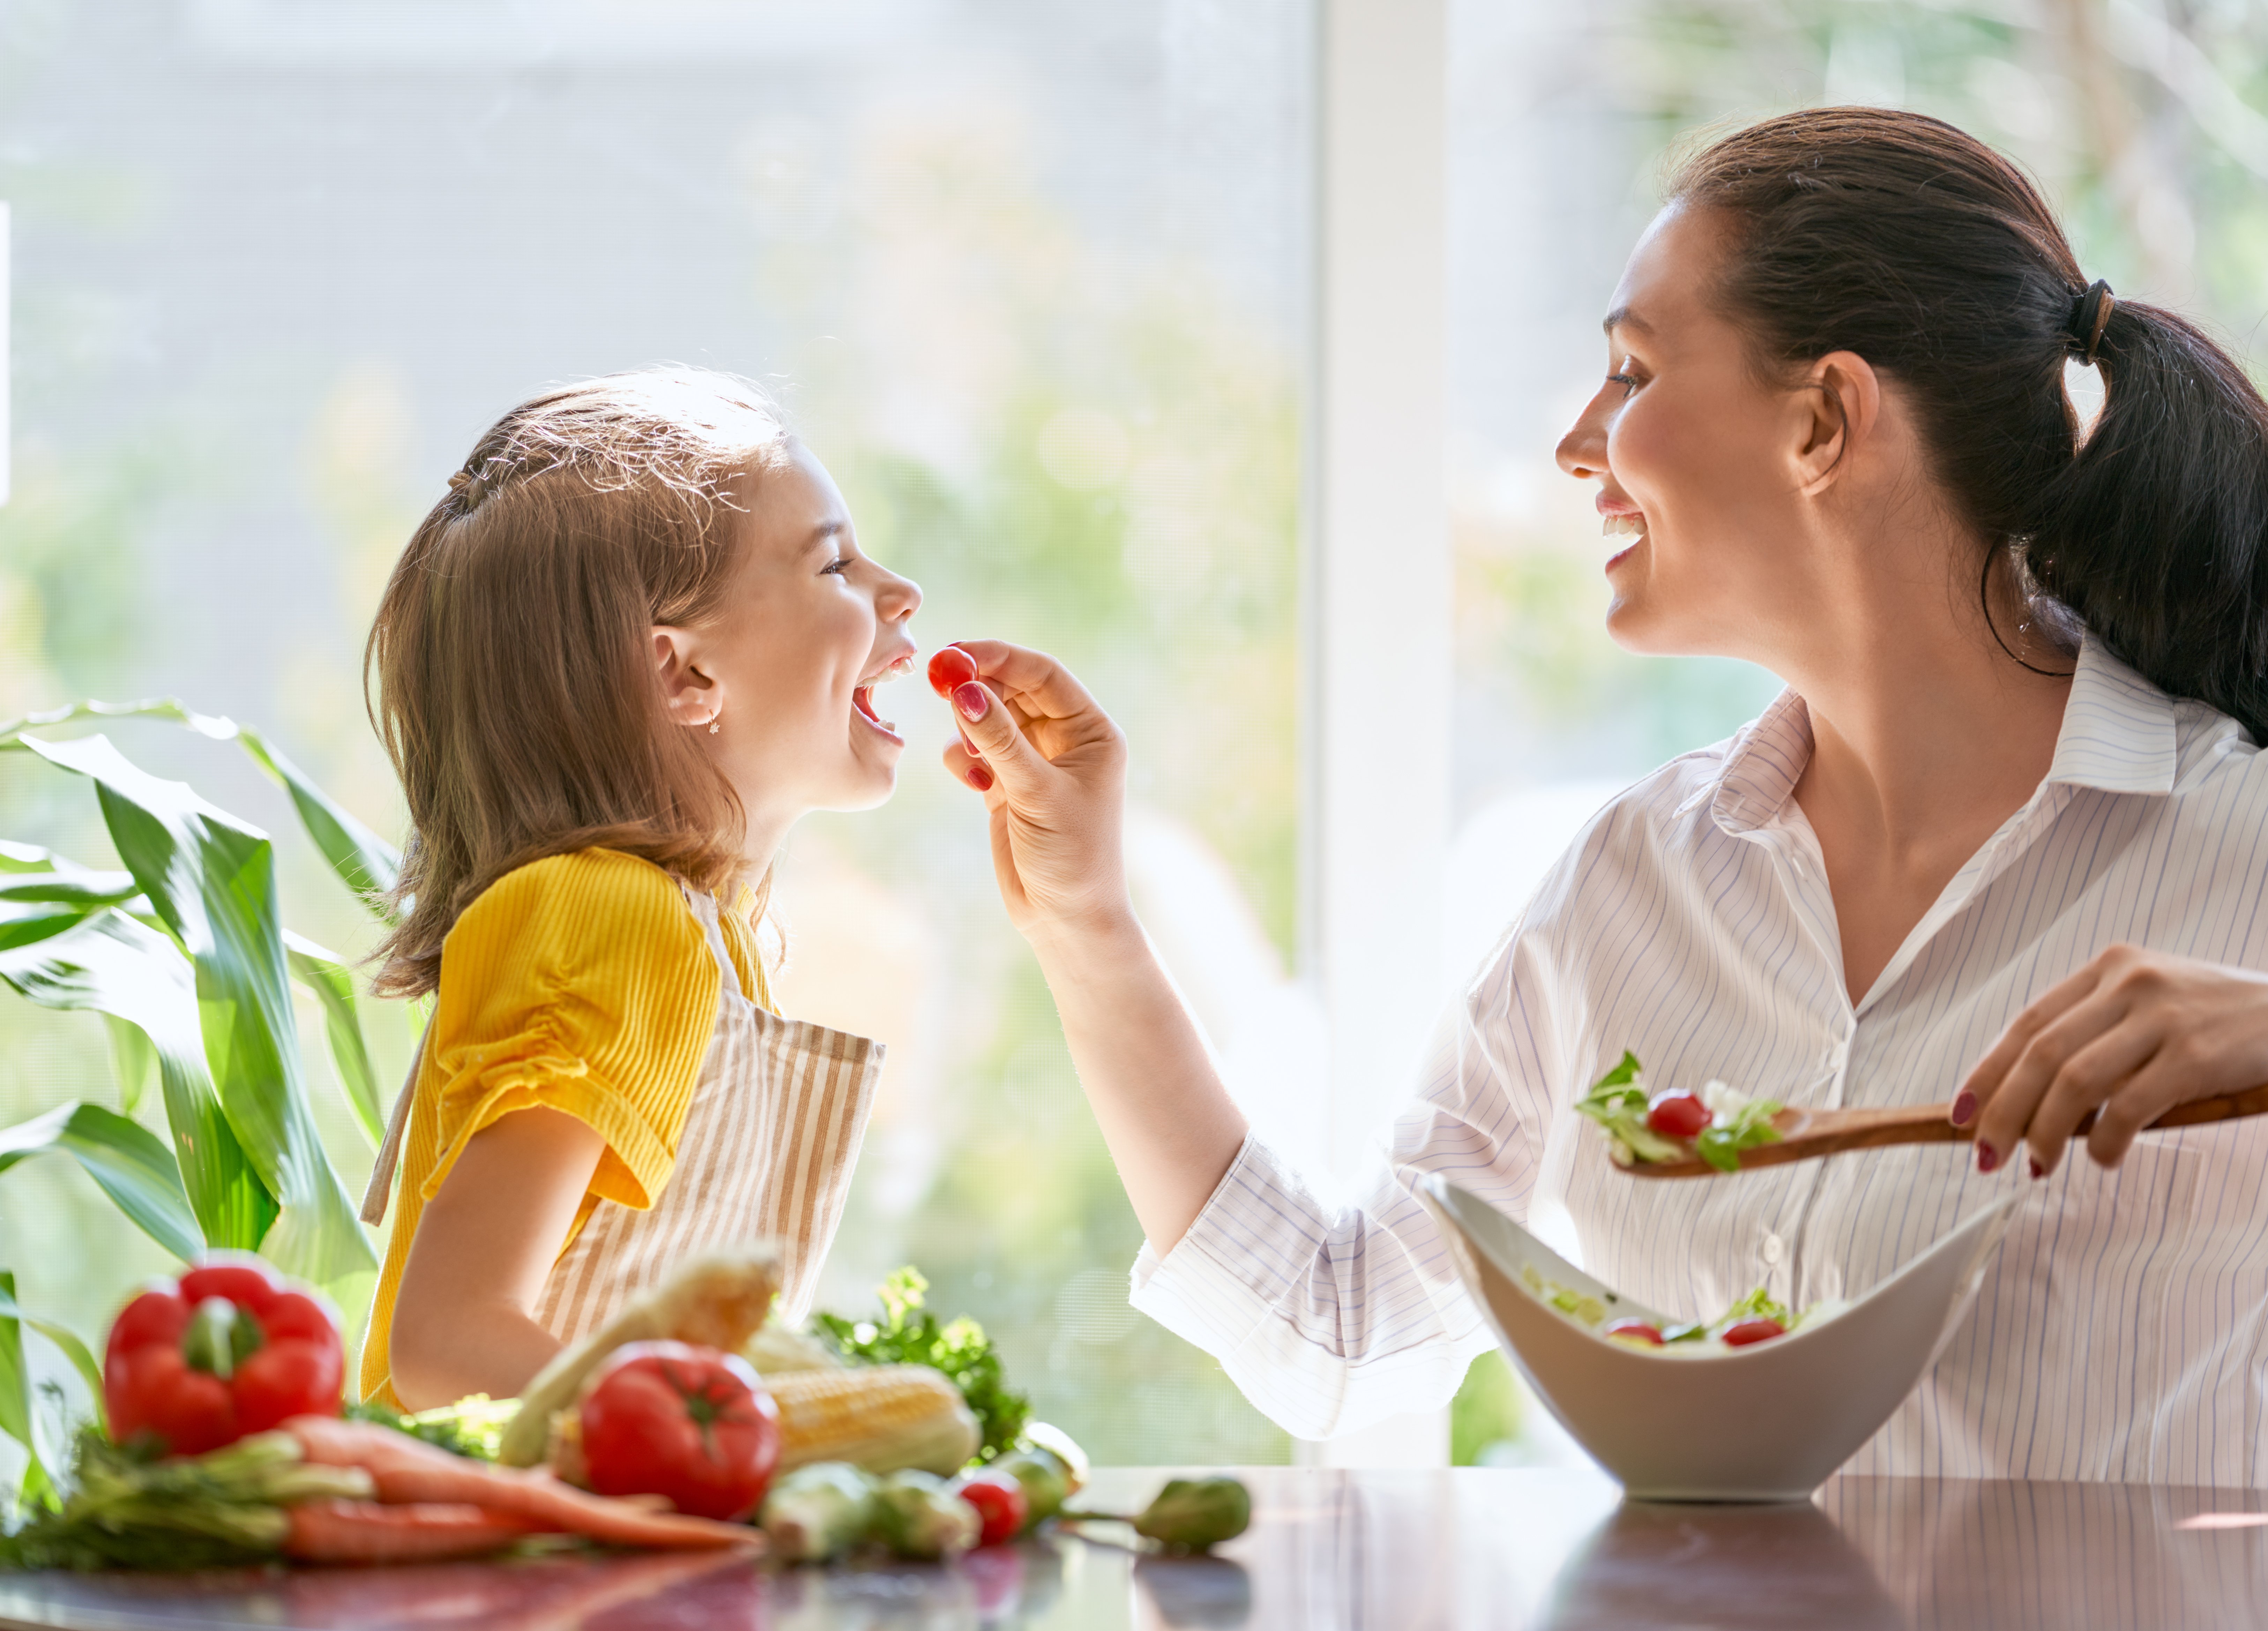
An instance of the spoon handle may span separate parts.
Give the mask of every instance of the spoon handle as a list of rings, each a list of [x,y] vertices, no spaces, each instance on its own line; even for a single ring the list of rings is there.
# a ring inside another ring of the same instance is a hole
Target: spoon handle
[[[1974,1141],[1975,1123],[1959,1127],[1951,1124],[1949,1102],[1895,1108],[1787,1110],[1773,1119],[1784,1135],[1780,1141],[1740,1152],[1740,1172],[1859,1150],[1933,1143],[1965,1143]],[[2194,1100],[2175,1106],[2149,1125],[2148,1130],[2199,1125],[2268,1113],[2268,1084],[2234,1093]],[[1696,1157],[1672,1162],[1640,1163],[1621,1170],[1639,1178],[1683,1178],[1727,1175]],[[2077,1123],[2073,1136],[2084,1136],[2094,1126],[2096,1113],[2090,1111]]]

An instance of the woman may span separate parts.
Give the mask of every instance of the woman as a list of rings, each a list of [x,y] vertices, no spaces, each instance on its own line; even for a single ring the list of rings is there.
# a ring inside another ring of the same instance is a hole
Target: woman
[[[1123,747],[1108,719],[1049,659],[1003,644],[972,645],[983,680],[954,698],[981,764],[956,745],[947,765],[987,794],[1004,895],[1049,978],[1081,1075],[1149,1240],[1134,1270],[1136,1305],[1217,1355],[1253,1400],[1295,1433],[1318,1437],[1445,1400],[1487,1337],[1409,1182],[1435,1171],[1540,1226],[1572,1225],[1591,1271],[1665,1311],[1711,1312],[1761,1282],[1793,1304],[1867,1288],[2029,1172],[2036,1177],[1970,1321],[1851,1471],[2246,1485],[2268,1482],[2258,1375],[2268,1355],[2268,1126],[2136,1134],[2167,1104],[2268,1078],[2260,968],[2267,968],[2267,622],[2268,409],[2236,365],[2183,320],[2089,283],[2034,187],[1991,150],[1933,119],[1837,108],[1767,121],[1698,154],[1636,250],[1607,318],[1608,378],[1558,451],[1563,469],[1596,486],[1611,543],[1609,630],[1631,650],[1736,656],[1772,668],[1790,688],[1732,741],[1675,760],[1602,809],[1469,988],[1373,1180],[1355,1205],[1327,1207],[1246,1129],[1128,908],[1117,846]],[[1982,1114],[1973,1166],[1941,1148],[1884,1151],[1688,1185],[1633,1183],[1565,1106],[1629,1047],[1660,1086],[1719,1079],[1800,1106],[1899,1105],[1956,1098],[1957,1115]],[[2070,358],[2101,365],[2107,404],[2083,441],[2062,382]],[[2058,1159],[2081,1112],[2101,1104],[2088,1164]]]

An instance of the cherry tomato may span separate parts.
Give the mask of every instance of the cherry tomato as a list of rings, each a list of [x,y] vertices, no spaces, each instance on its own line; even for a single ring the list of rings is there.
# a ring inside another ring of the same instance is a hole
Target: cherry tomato
[[[1650,1130],[1664,1136],[1681,1139],[1695,1138],[1712,1123],[1712,1113],[1695,1094],[1681,1089],[1663,1092],[1651,1100],[1646,1120]]]
[[[1657,1326],[1637,1319],[1625,1319],[1609,1324],[1603,1328],[1602,1334],[1609,1338],[1657,1346],[1664,1345],[1665,1339]]]
[[[1012,1473],[988,1471],[971,1474],[955,1486],[959,1495],[979,1513],[983,1524],[978,1545],[987,1547],[1011,1540],[1023,1529],[1028,1510],[1028,1501],[1021,1484]]]
[[[1777,1320],[1762,1316],[1740,1320],[1722,1333],[1721,1341],[1728,1346],[1742,1347],[1772,1339],[1786,1333],[1786,1328]]]
[[[946,646],[937,651],[928,663],[927,676],[933,689],[941,696],[949,697],[958,686],[974,681],[978,678],[977,665],[967,652],[955,646]]]
[[[583,1453],[592,1489],[606,1495],[660,1495],[681,1512],[728,1521],[751,1511],[762,1501],[777,1462],[781,1445],[777,1407],[744,1360],[713,1348],[671,1341],[629,1343],[608,1359],[585,1389],[578,1407]]]

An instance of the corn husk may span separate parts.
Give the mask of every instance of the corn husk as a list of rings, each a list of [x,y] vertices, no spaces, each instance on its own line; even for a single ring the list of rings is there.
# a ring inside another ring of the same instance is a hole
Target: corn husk
[[[765,1320],[780,1283],[780,1252],[770,1242],[750,1242],[682,1259],[660,1284],[632,1299],[600,1329],[557,1355],[524,1390],[519,1412],[504,1435],[497,1459],[505,1466],[531,1466],[545,1460],[556,1415],[575,1405],[585,1383],[608,1355],[630,1342],[674,1340],[736,1353]]]

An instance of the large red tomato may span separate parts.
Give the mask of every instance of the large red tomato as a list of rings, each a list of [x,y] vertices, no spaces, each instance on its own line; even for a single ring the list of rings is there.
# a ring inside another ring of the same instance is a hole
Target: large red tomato
[[[681,1512],[722,1520],[741,1518],[760,1505],[779,1458],[777,1407],[746,1362],[713,1348],[670,1341],[629,1344],[616,1352],[593,1378],[578,1405],[582,1452],[591,1488],[605,1495],[660,1495]]]

